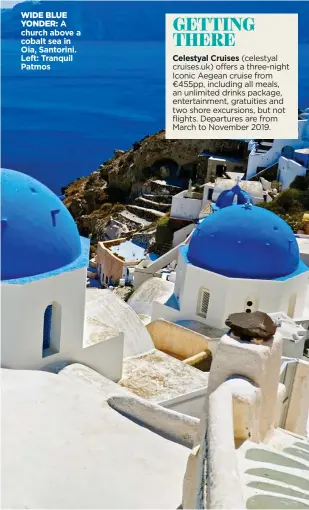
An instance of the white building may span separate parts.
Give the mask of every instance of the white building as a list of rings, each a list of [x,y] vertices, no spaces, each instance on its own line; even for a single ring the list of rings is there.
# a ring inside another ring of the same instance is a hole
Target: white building
[[[248,204],[240,206],[226,207],[207,217],[197,226],[188,244],[180,247],[173,295],[165,303],[154,301],[152,311],[152,319],[164,318],[173,322],[181,320],[196,320],[213,327],[222,328],[228,315],[235,312],[250,312],[258,310],[268,312],[282,311],[290,317],[303,317],[308,286],[308,266],[300,259],[297,241],[291,229],[281,218],[265,209]]]
[[[249,508],[256,497],[261,509],[277,506],[289,490],[288,508],[307,508],[309,499],[308,480],[308,441],[293,434],[304,434],[308,411],[309,363],[291,359],[282,367],[280,332],[259,346],[224,334],[217,345],[215,362],[208,373],[194,368],[191,361],[207,354],[209,339],[184,327],[160,320],[145,328],[133,310],[109,290],[85,289],[88,260],[88,241],[80,238],[73,220],[59,199],[40,182],[18,172],[3,170],[2,175],[2,371],[2,411],[1,508],[141,508],[206,508]],[[181,252],[175,290],[170,302],[162,306],[187,313],[200,292],[198,313],[220,322],[212,303],[225,314],[243,308],[243,299],[260,300],[261,308],[268,305],[271,295],[277,307],[293,296],[291,309],[300,313],[307,268],[300,260],[297,247],[286,224],[267,211],[249,205],[225,208],[201,222],[186,250]],[[265,470],[271,466],[270,481],[279,480],[275,498],[267,493],[258,476],[247,478],[248,469]],[[207,505],[204,500],[206,466],[208,470]],[[292,491],[295,481],[301,480],[300,490]],[[257,302],[244,305],[255,309]],[[280,302],[277,283],[282,294]]]
[[[1,260],[1,334],[1,365],[6,368],[29,369],[40,369],[52,363],[60,361],[76,361],[83,362],[113,380],[121,378],[123,342],[123,333],[117,333],[107,339],[103,327],[98,327],[98,336],[102,332],[102,342],[87,347],[85,338],[86,282],[89,257],[89,240],[79,236],[77,228],[72,217],[59,198],[41,183],[27,175],[11,170],[1,170],[1,195],[2,199],[1,232],[2,255]]]
[[[273,165],[279,161],[279,159],[284,152],[285,148],[292,149],[300,149],[309,147],[309,109],[306,109],[304,113],[299,116],[298,125],[298,139],[286,139],[266,140],[259,143],[253,140],[249,142],[248,147],[250,151],[246,175],[248,179],[252,177],[262,170]]]
[[[279,158],[278,168],[279,174],[279,179],[282,184],[282,191],[288,188],[295,178],[297,176],[304,176],[308,175],[309,171],[309,148],[304,148],[302,149],[296,149],[295,151],[291,151],[289,157],[283,156]]]
[[[202,192],[197,192],[193,190],[184,190],[173,196],[171,210],[171,218],[191,220],[195,221],[206,216],[211,212],[208,206],[219,200],[224,198],[224,207],[237,203],[242,204],[249,200],[255,204],[263,201],[263,187],[261,182],[240,180],[242,174],[235,174],[235,179],[230,172],[231,179],[217,178],[214,183],[209,182],[202,186]]]

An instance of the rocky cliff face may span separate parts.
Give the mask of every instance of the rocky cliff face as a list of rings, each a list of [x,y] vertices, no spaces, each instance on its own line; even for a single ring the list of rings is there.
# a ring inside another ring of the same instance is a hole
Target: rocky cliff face
[[[136,230],[142,225],[146,227],[145,221],[152,222],[156,216],[160,217],[164,213],[168,212],[171,200],[171,196],[180,191],[179,187],[169,184],[169,178],[175,179],[178,168],[184,168],[187,181],[193,172],[202,183],[204,178],[203,171],[198,170],[199,153],[203,150],[216,154],[223,154],[243,156],[245,144],[239,141],[227,140],[166,140],[164,130],[134,143],[131,149],[124,151],[116,149],[114,156],[102,164],[98,169],[88,176],[75,180],[61,191],[67,196],[64,201],[77,223],[79,229],[82,234],[93,234],[97,236],[104,232],[109,220],[122,214],[122,210],[127,204],[129,213],[118,218],[122,222],[129,221],[128,230]],[[138,217],[144,219],[140,223]],[[138,227],[134,229],[134,221]],[[164,203],[169,205],[164,207]]]

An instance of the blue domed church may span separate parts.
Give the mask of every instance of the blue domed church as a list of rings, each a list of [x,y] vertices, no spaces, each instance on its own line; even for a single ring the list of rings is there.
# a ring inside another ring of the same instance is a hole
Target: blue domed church
[[[308,281],[308,267],[301,261],[297,242],[293,232],[287,223],[278,216],[263,208],[254,206],[249,200],[244,204],[218,208],[215,214],[208,215],[196,228],[188,244],[182,246],[179,251],[174,294],[165,304],[154,302],[152,320],[162,317],[173,322],[182,319],[197,320],[218,328],[224,327],[226,318],[230,313],[241,312],[251,313],[258,310],[268,312],[284,312],[291,317],[301,316],[304,308]]]
[[[31,177],[17,171],[2,169],[1,174],[1,276],[2,298],[2,339],[2,366],[16,368],[37,368],[57,359],[57,353],[73,352],[82,347],[84,325],[86,276],[89,257],[89,240],[79,236],[77,228],[71,215],[58,197],[44,185]]]

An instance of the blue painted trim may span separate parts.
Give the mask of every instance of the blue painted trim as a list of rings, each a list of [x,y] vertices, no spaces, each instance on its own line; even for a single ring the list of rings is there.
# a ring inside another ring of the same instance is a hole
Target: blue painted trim
[[[309,271],[309,267],[301,260],[300,259],[298,266],[294,272],[282,277],[276,278],[263,279],[255,278],[240,278],[229,276],[222,275],[219,273],[213,273],[224,278],[232,278],[236,280],[244,280],[242,279],[250,280],[255,281],[253,280],[274,281],[285,281]],[[184,245],[179,248],[179,252],[183,257],[185,261],[185,263],[194,267],[198,267],[192,264],[188,259],[187,255],[189,247],[188,245]],[[205,270],[207,269],[200,268],[198,269]],[[206,270],[210,272],[212,271]]]
[[[59,275],[66,272],[70,272],[79,269],[83,267],[88,267],[89,261],[89,254],[90,240],[84,237],[80,237],[81,245],[81,255],[70,264],[46,273],[31,276],[18,279],[5,280],[1,283],[12,284],[25,284],[30,283],[34,281],[42,280],[50,277]]]
[[[167,306],[176,310],[180,310],[179,303],[177,298],[175,294],[173,293],[165,303],[165,306]]]

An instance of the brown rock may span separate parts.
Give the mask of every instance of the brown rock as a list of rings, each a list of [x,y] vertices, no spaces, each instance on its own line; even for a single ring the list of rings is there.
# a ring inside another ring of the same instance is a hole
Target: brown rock
[[[249,339],[254,338],[262,339],[265,341],[272,337],[275,333],[276,329],[276,325],[272,320],[267,314],[263,312],[257,311],[258,312],[248,313],[243,312],[241,313],[236,313],[229,315],[225,323],[231,330],[234,335],[242,339],[245,337]]]
[[[116,158],[121,156],[126,153],[125,152],[124,150],[116,149],[114,150],[114,154]]]

